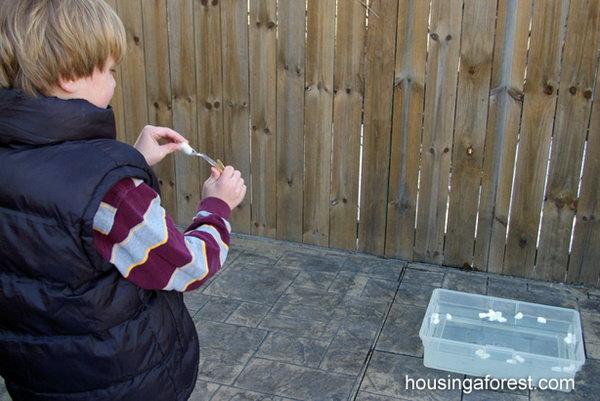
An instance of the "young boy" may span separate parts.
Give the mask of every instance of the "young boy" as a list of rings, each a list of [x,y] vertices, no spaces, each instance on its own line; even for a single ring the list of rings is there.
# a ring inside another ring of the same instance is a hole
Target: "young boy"
[[[205,183],[198,213],[184,235],[180,234],[161,206],[156,179],[149,166],[180,147],[185,138],[167,128],[145,126],[134,148],[115,140],[114,116],[108,105],[116,85],[111,70],[125,52],[125,33],[120,19],[103,0],[1,0],[0,5],[0,373],[13,400],[121,400],[134,401],[187,400],[195,385],[199,359],[198,342],[194,324],[184,305],[181,292],[197,288],[220,268],[226,257],[229,240],[228,214],[242,201],[247,189],[239,172],[229,166],[220,174],[215,169]]]

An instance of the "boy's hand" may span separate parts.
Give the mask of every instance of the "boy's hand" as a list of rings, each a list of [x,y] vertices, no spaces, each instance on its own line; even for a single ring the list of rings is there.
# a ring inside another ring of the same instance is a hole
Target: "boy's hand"
[[[134,146],[145,158],[147,163],[151,166],[159,162],[167,155],[180,150],[180,142],[189,142],[185,138],[175,131],[169,128],[147,125],[142,130]],[[158,140],[166,140],[168,143],[161,145]]]
[[[216,197],[221,199],[227,203],[231,210],[232,210],[242,202],[246,193],[247,188],[241,175],[240,171],[236,170],[231,166],[226,166],[222,173],[219,173],[217,169],[213,167],[211,169],[211,176],[204,182],[202,194],[202,198],[211,197]]]

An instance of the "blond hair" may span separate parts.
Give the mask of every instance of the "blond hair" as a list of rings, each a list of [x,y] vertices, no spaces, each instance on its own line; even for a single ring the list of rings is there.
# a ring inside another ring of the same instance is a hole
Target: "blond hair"
[[[27,95],[48,94],[50,90],[58,85],[60,79],[77,79],[91,76],[96,68],[104,70],[108,59],[112,57],[115,62],[120,62],[125,53],[126,45],[125,30],[121,21],[109,5],[102,0],[0,0],[0,87],[20,89]]]

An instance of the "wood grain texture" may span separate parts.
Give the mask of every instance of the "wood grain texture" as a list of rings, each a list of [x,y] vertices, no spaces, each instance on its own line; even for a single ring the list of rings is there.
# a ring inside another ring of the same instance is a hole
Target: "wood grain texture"
[[[173,118],[171,100],[171,90],[167,20],[167,0],[152,0],[145,3],[146,6],[142,8],[142,13],[145,44],[146,85],[147,96],[148,123],[152,125],[169,127],[173,126]],[[174,156],[170,155],[152,167],[158,178],[161,191],[161,204],[170,216],[176,216],[176,197]]]
[[[472,266],[475,240],[475,227],[477,216],[483,160],[489,97],[494,37],[494,25],[496,14],[496,0],[465,0],[461,46],[457,103],[451,167],[451,189],[449,197],[448,224],[444,252],[444,265],[461,267]]]
[[[361,182],[360,216],[358,238],[358,249],[363,252],[381,255],[384,254],[386,226],[386,208],[388,197],[388,190],[392,117],[391,113],[393,102],[394,78],[398,6],[397,1],[381,0],[371,2],[366,42],[364,119],[363,152]]]
[[[570,241],[574,217],[577,209],[577,194],[584,149],[592,103],[590,94],[594,84],[597,54],[600,37],[600,2],[584,0],[573,0],[570,5],[560,82],[557,108],[555,115],[552,150],[549,167],[547,186],[544,198],[540,240],[536,265],[532,275],[535,278],[556,281],[564,281],[568,262]]]
[[[304,182],[303,242],[315,245],[328,246],[329,242],[329,232],[330,186],[333,96],[335,10],[335,0],[308,0],[307,15],[307,38],[305,83],[304,158],[305,171]]]
[[[223,160],[225,164],[229,164],[224,155],[222,80],[221,41],[221,3],[212,1],[200,2],[195,1],[194,6],[195,61],[196,77],[197,115],[199,144],[197,150],[209,155],[215,160]],[[211,175],[209,163],[200,163],[199,174],[202,182]]]
[[[429,2],[403,0],[399,4],[397,29],[393,116],[388,205],[385,256],[413,260],[413,252],[415,233],[418,177],[420,158],[420,147],[423,122],[423,111],[425,87],[425,66],[427,54],[427,33],[429,13]]]
[[[568,2],[558,1],[534,2],[527,76],[524,91],[524,103],[520,138],[511,208],[508,236],[502,273],[530,277],[535,263],[536,245],[548,158],[549,147],[553,126],[553,118],[556,106],[562,47]]]
[[[447,1],[433,0],[431,4],[431,22],[426,77],[426,94],[422,145],[420,182],[417,225],[414,255],[414,259],[439,264],[443,261],[444,231],[448,194],[448,184],[451,154],[457,84],[457,72],[461,37],[462,9],[462,0]]]
[[[333,134],[331,176],[331,195],[329,247],[355,251],[357,240],[357,225],[359,168],[360,142],[362,119],[362,107],[364,96],[364,51],[366,28],[364,6],[354,0],[339,0],[336,31],[334,71]]]
[[[250,52],[249,60],[250,82],[251,143],[252,151],[251,164],[252,186],[252,234],[270,237],[276,237],[277,218],[276,145],[277,136],[276,129],[277,122],[276,113],[277,108],[276,103],[277,94],[276,89],[276,0],[250,0],[250,9],[249,42]]]
[[[173,121],[173,128],[187,138],[191,147],[198,148],[199,142],[197,127],[197,104],[195,58],[193,4],[193,0],[184,0],[177,2],[167,1],[168,8],[170,61],[172,93]],[[201,196],[201,179],[200,175],[199,158],[186,156],[179,151],[175,156],[177,212],[175,221],[179,224],[186,225],[190,223],[196,212]]]
[[[595,88],[584,88],[584,96],[590,96],[593,101],[593,106],[587,141],[587,147],[579,199],[577,203],[576,219],[572,249],[569,261],[566,282],[600,287],[599,277],[600,271],[600,246],[600,194],[599,190],[600,186],[600,145],[600,100],[597,96],[600,92],[600,74],[596,74]]]
[[[240,170],[248,189],[245,200],[234,210],[230,219],[233,231],[247,234],[251,234],[251,199],[250,151],[249,98],[249,78],[248,65],[249,61],[248,26],[248,14],[247,3],[236,0],[221,0],[221,21],[223,81],[223,133],[224,137],[223,152],[223,159]]]
[[[132,0],[124,1],[120,0],[118,4],[118,10],[126,30],[127,40],[127,53],[121,67],[122,92],[124,121],[124,139],[128,144],[133,145],[143,127],[148,123],[147,100],[144,49],[145,43],[142,16],[142,9],[140,0]]]
[[[517,143],[519,133],[523,100],[523,85],[527,61],[527,48],[532,8],[532,0],[499,0],[498,7],[491,86],[483,168],[477,233],[473,266],[480,270],[498,273],[502,271],[511,194]]]
[[[303,242],[303,231],[304,157],[304,119],[305,42],[306,14],[305,4],[300,2],[280,2],[278,8],[277,74],[277,238],[299,242]]]
[[[115,90],[110,105],[113,110],[115,121],[117,139],[123,142],[126,142],[125,131],[125,119],[123,107],[123,97],[122,78],[123,74],[121,65],[117,65],[115,68],[116,72],[114,76],[116,83]],[[118,7],[117,0],[106,0],[107,3],[118,13]]]

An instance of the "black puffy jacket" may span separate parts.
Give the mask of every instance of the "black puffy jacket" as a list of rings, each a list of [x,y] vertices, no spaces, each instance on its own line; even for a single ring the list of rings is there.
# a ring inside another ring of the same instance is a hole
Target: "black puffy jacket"
[[[13,400],[85,400],[170,401],[187,400],[194,387],[198,366],[198,342],[194,324],[185,307],[180,293],[144,290],[125,280],[114,266],[104,260],[94,249],[92,227],[93,217],[103,196],[119,179],[136,176],[157,189],[156,178],[140,153],[130,146],[116,141],[114,117],[111,109],[100,109],[83,100],[64,100],[46,97],[30,98],[12,89],[0,89],[0,371]]]

